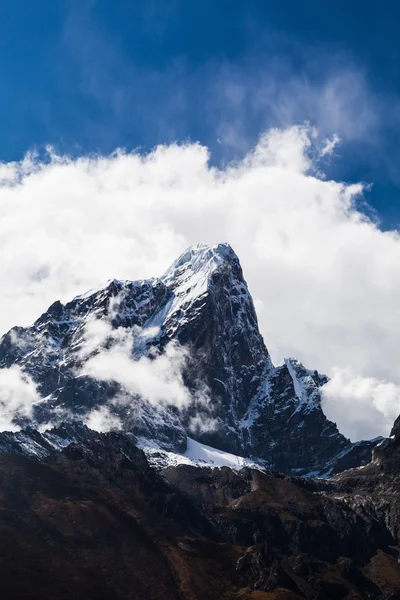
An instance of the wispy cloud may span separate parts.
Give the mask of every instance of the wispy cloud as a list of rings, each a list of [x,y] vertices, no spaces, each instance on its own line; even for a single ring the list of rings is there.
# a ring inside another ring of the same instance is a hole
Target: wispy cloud
[[[147,334],[138,330],[121,328],[112,329],[110,324],[106,339],[110,347],[98,346],[98,337],[95,338],[97,352],[83,363],[80,373],[101,381],[116,382],[120,385],[128,399],[124,402],[128,402],[130,397],[136,395],[153,405],[165,404],[182,408],[188,405],[193,398],[184,384],[183,373],[188,357],[188,349],[182,347],[176,342],[170,342],[162,352],[152,351],[149,356],[143,355],[135,358],[135,348],[141,336]],[[124,403],[120,394],[119,402]],[[90,331],[85,333],[90,336]]]
[[[181,346],[177,340],[172,340],[160,351],[154,343],[159,336],[159,327],[142,328],[137,326],[131,328],[113,327],[113,323],[122,309],[126,295],[122,292],[109,300],[107,316],[100,319],[93,318],[88,320],[83,329],[81,342],[76,352],[79,365],[75,376],[89,377],[98,381],[118,383],[118,391],[107,404],[92,411],[86,416],[87,425],[99,431],[105,431],[122,428],[122,422],[120,418],[121,409],[132,408],[138,401],[146,403],[160,412],[171,406],[179,411],[191,407],[196,413],[196,427],[210,430],[212,426],[211,419],[205,416],[209,399],[208,390],[200,381],[196,390],[191,390],[184,384],[184,374],[190,362],[190,346]]]
[[[32,378],[18,366],[15,365],[10,368],[0,369],[0,431],[6,430],[13,431],[20,429],[21,423],[28,422],[32,415],[34,405],[40,402],[41,398],[36,385]]]
[[[235,61],[215,58],[193,63],[182,55],[172,57],[162,65],[152,65],[148,62],[138,60],[124,49],[119,37],[103,29],[95,18],[92,5],[88,3],[86,8],[71,6],[64,26],[62,48],[68,60],[68,70],[63,70],[60,85],[73,87],[81,97],[92,104],[93,109],[76,115],[92,142],[110,148],[131,142],[148,148],[160,143],[169,143],[190,136],[217,150],[219,140],[221,160],[241,157],[254,145],[261,131],[274,127],[284,128],[307,121],[325,136],[337,135],[344,141],[362,140],[369,145],[377,143],[382,122],[387,122],[389,105],[393,118],[395,105],[400,106],[399,99],[388,98],[371,87],[366,70],[349,55],[330,48],[321,49],[299,43],[278,32],[266,37],[271,42],[255,49],[250,47]]]
[[[122,429],[122,422],[120,418],[114,413],[112,411],[108,405],[103,405],[98,408],[93,409],[87,414],[85,419],[87,427],[96,431],[104,433],[112,431],[117,431]]]

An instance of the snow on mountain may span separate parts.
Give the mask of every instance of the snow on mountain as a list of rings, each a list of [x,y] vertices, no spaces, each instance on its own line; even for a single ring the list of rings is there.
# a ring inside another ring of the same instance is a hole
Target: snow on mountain
[[[91,440],[100,438],[100,434],[79,423],[66,424],[41,432],[31,427],[22,430],[18,432],[0,432],[0,452],[10,453],[19,455],[36,460],[42,460],[63,449],[73,443],[84,443]]]
[[[318,408],[321,400],[319,388],[328,381],[327,376],[318,374],[319,372],[307,370],[297,359],[289,358],[284,361],[293,383],[295,394],[298,400],[298,406],[295,411],[304,411],[308,412]]]
[[[226,244],[219,244],[216,246],[210,247],[200,244],[190,248],[175,261],[168,269],[161,278],[165,285],[174,290],[174,297],[171,306],[170,313],[174,312],[180,307],[185,308],[189,307],[196,299],[207,292],[210,279],[212,275],[224,262],[228,258],[235,259],[232,249]]]
[[[159,469],[182,464],[212,468],[229,467],[236,471],[246,467],[250,468],[263,470],[267,466],[265,461],[255,461],[236,455],[219,450],[198,442],[188,436],[186,451],[182,454],[164,451],[156,442],[151,442],[145,438],[138,438],[137,443],[138,447],[144,451],[150,464]]]
[[[73,424],[63,424],[56,428],[40,432],[32,428],[28,428],[18,432],[0,432],[0,452],[12,453],[36,460],[43,460],[73,444],[83,445],[94,440],[101,441],[102,435],[78,423]],[[263,469],[267,466],[265,461],[255,461],[216,449],[196,441],[188,436],[186,450],[182,453],[167,451],[156,441],[143,437],[136,437],[129,433],[122,436],[131,443],[144,451],[151,466],[159,469],[182,464],[215,468],[226,466],[238,471],[245,467],[257,469]]]

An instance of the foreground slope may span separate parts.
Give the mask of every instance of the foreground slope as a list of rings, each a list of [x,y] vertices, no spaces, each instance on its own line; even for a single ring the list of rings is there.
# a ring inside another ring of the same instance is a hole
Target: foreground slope
[[[293,474],[326,474],[368,462],[375,442],[351,444],[325,416],[322,410],[320,389],[328,377],[307,369],[296,359],[287,359],[283,365],[274,368],[259,329],[253,303],[237,256],[226,243],[213,246],[199,245],[189,249],[159,278],[141,281],[112,281],[99,289],[77,297],[66,305],[56,302],[29,328],[14,327],[0,342],[0,368],[21,367],[36,383],[43,400],[35,405],[31,420],[22,415],[15,417],[16,425],[37,427],[48,423],[57,424],[63,421],[86,421],[92,411],[106,406],[118,419],[123,430],[153,440],[169,451],[185,452],[188,435],[210,446],[238,455],[266,460],[274,469]],[[183,381],[190,401],[181,410],[165,402],[151,403],[138,393],[122,387],[119,381],[101,381],[85,369],[86,361],[116,343],[116,333],[120,336],[132,335],[131,361],[163,354],[172,342],[184,355]],[[94,322],[110,327],[110,335],[98,342],[89,335]]]
[[[362,484],[347,475],[339,475],[340,480],[328,482],[290,478],[246,468],[236,472],[228,468],[212,469],[186,465],[169,467],[158,473],[148,465],[145,456],[125,434],[100,434],[88,442],[72,444],[49,459],[40,462],[9,454],[0,454],[0,575],[1,597],[9,600],[95,600],[143,600],[199,600],[220,598],[224,600],[311,599],[318,600],[395,599],[400,597],[399,530],[399,505],[388,491],[385,469],[390,465],[391,490],[399,490],[398,440],[385,450],[385,457],[370,480],[367,466]],[[379,471],[381,487],[374,488]]]

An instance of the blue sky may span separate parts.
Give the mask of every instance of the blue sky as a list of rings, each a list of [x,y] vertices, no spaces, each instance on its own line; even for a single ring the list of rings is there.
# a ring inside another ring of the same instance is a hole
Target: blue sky
[[[338,135],[343,141],[324,169],[327,176],[346,181],[364,181],[374,184],[366,197],[385,229],[400,226],[400,176],[397,169],[400,156],[400,45],[397,28],[400,6],[386,0],[361,2],[279,1],[193,0],[147,1],[105,0],[56,2],[52,0],[3,0],[0,9],[0,160],[19,160],[29,148],[41,150],[48,144],[73,155],[111,152],[117,147],[150,149],[157,144],[196,139],[210,148],[213,162],[220,164],[242,156],[270,126],[282,127],[307,121],[319,128],[322,137]]]

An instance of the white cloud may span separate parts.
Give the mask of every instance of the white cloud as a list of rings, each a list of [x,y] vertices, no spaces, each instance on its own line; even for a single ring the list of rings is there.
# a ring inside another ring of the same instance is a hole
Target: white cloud
[[[362,378],[372,378],[400,386],[399,361],[400,318],[400,240],[397,232],[383,232],[356,210],[356,199],[363,191],[362,185],[349,186],[320,177],[322,146],[313,130],[297,126],[284,130],[271,130],[245,159],[221,170],[210,166],[208,150],[198,144],[160,146],[148,155],[116,153],[109,157],[84,157],[76,160],[52,155],[47,165],[30,156],[23,164],[6,164],[0,192],[0,276],[2,283],[0,330],[5,331],[14,324],[28,324],[58,298],[64,301],[111,278],[134,279],[159,275],[189,244],[229,241],[239,256],[251,291],[260,308],[260,326],[275,363],[287,356],[297,356],[309,367],[332,375],[334,368],[349,369]],[[168,355],[154,359],[160,374],[157,383],[145,383],[149,358],[136,364],[135,380],[143,380],[143,395],[162,397],[157,385],[166,383],[169,398],[175,397],[178,404],[187,401],[168,379]],[[124,353],[90,365],[94,372],[113,378]],[[389,433],[386,418],[356,432],[361,436]],[[120,373],[129,385],[134,373],[129,368]],[[347,418],[339,414],[337,423],[344,429]],[[169,353],[178,352],[172,345]],[[365,402],[369,407],[371,396]]]
[[[214,418],[202,413],[198,413],[193,417],[189,420],[189,426],[188,424],[189,431],[195,434],[210,432],[214,431],[218,426],[218,420]]]
[[[333,138],[328,138],[324,140],[324,144],[321,150],[320,154],[321,158],[327,155],[329,156],[332,155],[336,147],[339,143],[340,142],[340,138],[335,134],[331,137]]]
[[[104,433],[121,429],[122,425],[120,420],[116,415],[112,413],[107,405],[104,405],[99,408],[94,409],[87,415],[86,420],[86,424],[89,428],[99,432]]]
[[[82,343],[79,349],[79,358],[82,360],[86,360],[105,344],[108,339],[112,336],[113,332],[109,322],[103,319],[91,318],[85,324]]]
[[[368,439],[375,437],[377,430],[388,432],[399,414],[400,398],[400,385],[379,380],[373,377],[362,377],[347,369],[334,368],[332,378],[323,388],[323,407],[326,414],[331,420],[341,422],[341,432],[355,441],[362,438]]]
[[[81,358],[85,359],[79,373],[101,381],[113,381],[120,384],[129,398],[133,395],[137,395],[155,405],[171,405],[181,408],[189,404],[193,398],[183,381],[183,372],[188,356],[188,350],[174,341],[170,342],[160,354],[153,349],[152,356],[142,355],[135,359],[134,350],[142,354],[141,346],[144,340],[156,334],[158,330],[154,328],[147,330],[118,328],[114,330],[107,321],[102,321],[101,327],[95,322],[90,322],[85,329],[85,343],[80,353]],[[100,351],[92,356],[88,354],[87,349],[99,348],[100,343]],[[109,347],[101,347],[107,340]]]
[[[0,431],[8,430],[9,431],[16,431],[20,427],[15,423],[15,419],[20,418],[31,418],[34,404],[40,401],[40,396],[37,391],[36,385],[28,374],[24,373],[19,366],[15,365],[7,369],[0,369]]]

